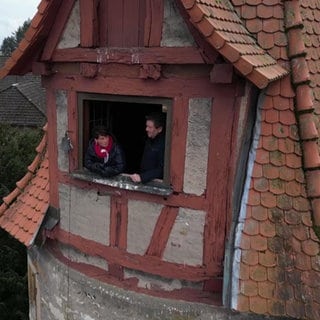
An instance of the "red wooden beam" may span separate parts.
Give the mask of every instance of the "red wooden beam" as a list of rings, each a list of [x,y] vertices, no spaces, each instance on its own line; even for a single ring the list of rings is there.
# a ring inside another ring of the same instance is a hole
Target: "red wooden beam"
[[[173,77],[168,77],[159,81],[129,78],[127,77],[96,77],[94,82],[91,78],[86,78],[73,74],[72,76],[66,75],[56,74],[48,78],[49,77],[43,79],[43,83],[46,88],[69,90],[75,90],[79,92],[92,92],[104,94],[127,95],[153,97],[159,97],[174,98],[181,95],[182,93],[187,92],[189,97],[195,97],[214,96],[215,91],[228,87],[230,85],[219,85],[210,83],[207,78],[180,79]]]
[[[163,208],[161,213],[158,219],[148,248],[146,254],[147,255],[155,256],[160,258],[162,257],[167,244],[168,240],[179,210],[177,207],[167,207],[169,206]]]
[[[72,234],[61,229],[58,225],[53,231],[46,230],[46,235],[48,238],[57,240],[62,243],[73,247],[82,252],[91,256],[98,256],[106,260],[109,264],[113,264],[134,270],[136,270],[172,279],[178,279],[196,282],[206,280],[218,275],[221,273],[221,265],[211,265],[209,269],[207,266],[192,266],[164,261],[157,257],[151,256],[142,256],[124,251],[117,248],[104,245],[91,240],[85,239],[77,235]]]
[[[97,12],[98,0],[91,1],[85,0],[80,0],[80,27],[81,47],[92,47],[97,45],[98,35],[99,34],[98,27],[98,21]]]
[[[60,183],[65,184],[71,185],[83,189],[92,189],[97,190],[101,194],[113,195],[121,197],[128,198],[140,201],[147,201],[169,206],[177,207],[181,207],[204,211],[208,210],[208,201],[202,196],[198,196],[186,194],[175,192],[168,197],[164,197],[157,195],[149,194],[135,191],[131,191],[94,183],[71,178],[69,173],[61,172],[58,169],[56,172],[56,177]]]
[[[146,12],[145,27],[144,42],[144,46],[149,47],[160,47],[162,35],[163,18],[164,12],[164,0],[146,0]]]
[[[46,43],[41,59],[45,61],[50,59],[51,56],[58,44],[68,18],[74,6],[75,0],[63,0],[58,12],[57,17],[59,18],[55,19],[55,20],[47,40]]]
[[[147,64],[149,63],[154,64],[158,63],[167,64],[203,64],[204,60],[201,55],[198,49],[194,47],[172,47],[158,48],[99,48],[95,49],[83,48],[76,48],[56,49],[53,53],[52,58],[52,62],[87,62],[104,64],[109,63],[139,64]],[[51,58],[46,55],[42,55],[44,60]]]

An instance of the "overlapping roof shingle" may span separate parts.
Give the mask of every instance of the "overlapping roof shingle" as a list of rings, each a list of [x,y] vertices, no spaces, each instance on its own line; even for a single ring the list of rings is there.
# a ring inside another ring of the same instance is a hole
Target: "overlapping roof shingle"
[[[207,41],[239,71],[244,76],[258,87],[263,88],[273,81],[279,79],[288,73],[281,65],[264,50],[274,44],[274,41],[281,41],[281,37],[278,39],[276,35],[269,37],[264,37],[257,42],[256,40],[244,26],[233,6],[228,0],[181,0],[188,13],[193,24],[203,35]],[[265,13],[266,8],[259,6],[257,10]],[[272,30],[277,29],[277,27],[268,26],[267,30]],[[250,29],[257,27],[255,23]],[[262,48],[260,45],[261,41],[263,44]],[[264,34],[258,33],[261,37]],[[266,43],[270,41],[270,46]]]

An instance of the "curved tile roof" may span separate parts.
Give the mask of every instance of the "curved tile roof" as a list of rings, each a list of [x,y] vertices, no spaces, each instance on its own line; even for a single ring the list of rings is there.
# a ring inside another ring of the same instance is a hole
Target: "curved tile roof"
[[[28,171],[22,179],[16,183],[16,188],[7,196],[3,198],[3,202],[0,208],[0,227],[5,230],[19,241],[28,247],[32,245],[34,241],[49,206],[49,162],[46,145],[47,143],[47,139],[46,126],[44,127],[45,133],[42,140],[36,149],[37,154],[32,164],[28,167]]]
[[[192,23],[212,46],[223,56],[244,76],[260,88],[264,88],[271,82],[284,76],[289,73],[258,44],[257,40],[253,38],[249,31],[244,27],[243,23],[231,3],[227,0],[181,0],[190,17]],[[251,28],[257,28],[256,24]],[[272,43],[275,40],[272,36]]]

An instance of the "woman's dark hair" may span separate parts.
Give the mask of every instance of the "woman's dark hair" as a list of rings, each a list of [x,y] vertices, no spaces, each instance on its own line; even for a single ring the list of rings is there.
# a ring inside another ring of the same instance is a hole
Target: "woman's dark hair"
[[[110,131],[104,126],[102,125],[98,125],[100,126],[95,126],[92,131],[92,136],[96,139],[100,136],[108,136],[110,135]]]

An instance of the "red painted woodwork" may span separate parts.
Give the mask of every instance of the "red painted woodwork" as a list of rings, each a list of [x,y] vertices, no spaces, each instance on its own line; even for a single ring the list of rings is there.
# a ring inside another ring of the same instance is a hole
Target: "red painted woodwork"
[[[144,44],[145,47],[160,47],[161,40],[162,34],[163,19],[164,11],[164,0],[146,0],[146,17],[145,21]]]
[[[182,192],[183,188],[184,168],[185,164],[186,144],[187,131],[188,121],[188,111],[189,102],[187,97],[176,97],[173,104],[172,121],[171,148],[170,161],[170,172],[171,182],[173,189],[177,192]],[[180,152],[176,152],[177,149]]]
[[[44,79],[43,84],[47,87],[54,89],[75,90],[79,92],[91,92],[105,94],[144,96],[151,97],[158,96],[162,97],[173,98],[181,96],[183,92],[188,92],[188,97],[213,97],[215,92],[221,89],[230,87],[227,85],[221,85],[213,84],[207,81],[208,77],[204,78],[196,78],[192,79],[184,78],[180,79],[174,78],[161,79],[161,81],[134,79],[123,77],[107,77],[95,78],[95,81],[76,75],[69,76],[59,75],[55,75],[49,79]]]
[[[90,1],[84,0],[80,0],[80,35],[81,39],[80,41],[81,47],[93,47],[98,45],[99,30],[98,27],[98,15],[97,17],[99,0],[94,0]]]
[[[107,271],[97,267],[86,264],[73,261],[64,256],[58,247],[55,242],[48,240],[49,248],[50,252],[60,261],[69,267],[87,276],[98,280],[127,290],[129,289],[138,292],[162,298],[173,299],[210,304],[218,306],[222,304],[221,299],[221,295],[189,288],[179,290],[167,291],[160,291],[156,288],[147,289],[138,287],[138,279],[132,277],[127,279],[119,278],[110,275]]]
[[[127,244],[127,230],[128,216],[127,201],[125,197],[113,196],[111,198],[111,203],[110,226],[110,246],[117,247],[121,249],[126,250]]]
[[[86,62],[97,63],[97,61],[102,64],[109,63],[140,64],[146,64],[150,63],[153,64],[157,63],[162,64],[200,64],[204,63],[204,60],[197,48],[193,47],[181,47],[177,48],[173,47],[159,48],[114,48],[111,47],[107,48],[100,48],[94,49],[84,48],[76,48],[58,49],[53,52],[52,57],[52,62]]]
[[[156,256],[161,258],[163,254],[166,247],[169,236],[178,214],[178,207],[167,207],[169,206],[163,208],[161,213],[156,224],[149,246],[147,250],[146,255]]]
[[[198,210],[206,211],[208,208],[208,200],[203,196],[198,196],[186,194],[175,192],[169,196],[163,197],[156,195],[125,190],[94,183],[78,180],[73,179],[67,174],[59,171],[55,174],[58,176],[58,180],[62,183],[74,186],[79,188],[86,189],[92,189],[97,190],[99,195],[112,195],[124,197],[130,197],[130,199],[152,202],[170,206],[183,207]]]
[[[97,256],[105,259],[108,263],[122,266],[134,270],[145,272],[150,274],[157,275],[171,279],[178,279],[195,282],[206,280],[219,275],[221,271],[221,265],[214,265],[209,267],[205,266],[191,266],[168,262],[162,260],[158,257],[149,255],[147,256],[142,256],[130,253],[115,247],[103,245],[94,241],[83,238],[77,235],[72,234],[61,229],[57,226],[53,231],[46,231],[46,236],[52,239],[56,239],[60,242],[73,247],[83,253],[92,256]]]
[[[84,76],[85,77],[89,78],[93,78],[97,76],[98,72],[98,66],[97,64],[89,63],[80,63],[80,74]]]
[[[234,125],[235,101],[234,89],[223,87],[220,91],[215,93],[213,100],[212,115],[212,125],[210,135],[209,156],[208,160],[207,197],[210,200],[208,213],[206,219],[204,253],[204,262],[206,266],[215,265],[218,263],[222,263],[224,251],[225,239],[226,221],[228,212],[227,209],[227,204],[231,196],[231,190],[228,189],[229,175],[229,168],[231,165],[231,152],[230,148]]]
[[[100,47],[139,47],[143,46],[144,32],[145,8],[145,0],[119,0],[115,1],[109,0],[100,0],[99,14],[100,26]]]
[[[58,16],[60,18],[55,20],[52,28],[43,51],[41,59],[42,61],[46,61],[50,59],[54,50],[57,46],[64,29],[66,23],[73,8],[75,1],[76,0],[63,0],[61,6],[60,5]]]

